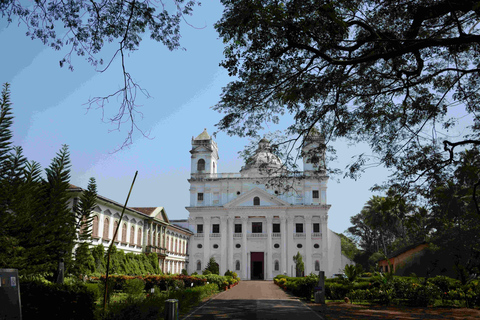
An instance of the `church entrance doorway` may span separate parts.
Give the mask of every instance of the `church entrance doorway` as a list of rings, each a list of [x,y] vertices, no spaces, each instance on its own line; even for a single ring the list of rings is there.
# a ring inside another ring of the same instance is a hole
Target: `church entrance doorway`
[[[264,252],[251,252],[251,264],[250,268],[251,272],[251,280],[264,280]]]

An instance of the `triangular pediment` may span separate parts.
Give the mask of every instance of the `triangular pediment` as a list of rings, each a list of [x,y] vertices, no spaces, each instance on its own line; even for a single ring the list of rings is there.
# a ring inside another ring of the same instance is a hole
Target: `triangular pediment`
[[[151,216],[154,216],[156,220],[159,220],[164,222],[169,223],[168,217],[164,208],[165,207],[158,207],[152,212]]]
[[[274,207],[283,206],[289,206],[290,204],[271,194],[262,189],[257,187],[241,195],[235,199],[224,205],[224,207],[230,208],[235,207],[254,207],[253,199],[256,197],[260,198],[260,205],[255,207],[261,207],[276,206]]]

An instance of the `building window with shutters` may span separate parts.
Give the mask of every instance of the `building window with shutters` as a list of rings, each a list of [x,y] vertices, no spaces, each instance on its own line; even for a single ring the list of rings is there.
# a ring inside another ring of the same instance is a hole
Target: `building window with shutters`
[[[242,224],[235,224],[235,233],[242,233]]]
[[[142,245],[142,230],[139,226],[138,230],[137,239],[137,245],[140,246]]]
[[[131,226],[130,237],[130,245],[134,245],[135,241],[134,242],[135,230],[134,226]]]
[[[104,221],[103,238],[105,240],[109,240],[109,219],[107,218],[106,217]]]
[[[297,223],[296,226],[296,233],[301,233],[305,232],[303,230],[303,223]]]
[[[280,224],[278,223],[273,223],[272,228],[272,232],[275,233],[280,233]]]
[[[99,221],[99,220],[98,216],[94,216],[93,219],[92,236],[92,237],[97,238],[98,238]]]
[[[127,239],[127,226],[125,222],[122,227],[122,243],[126,243]]]
[[[252,222],[252,233],[262,233],[262,222]]]

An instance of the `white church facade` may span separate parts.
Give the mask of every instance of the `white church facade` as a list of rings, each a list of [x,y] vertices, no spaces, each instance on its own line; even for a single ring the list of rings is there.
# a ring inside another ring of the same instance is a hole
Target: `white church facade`
[[[284,170],[281,161],[271,152],[268,140],[262,138],[255,153],[239,173],[218,173],[218,146],[205,130],[198,137],[192,138],[190,190],[190,205],[186,208],[189,212],[188,227],[195,233],[190,237],[188,273],[201,272],[206,266],[210,257],[214,257],[220,268],[220,275],[227,270],[235,271],[243,280],[256,279],[273,279],[277,274],[297,275],[293,258],[298,252],[302,255],[305,266],[304,274],[317,273],[322,269],[327,277],[340,272],[349,260],[342,256],[340,237],[328,229],[328,213],[330,206],[327,202],[327,187],[328,177],[323,169],[324,154],[314,154],[324,143],[320,136],[314,135],[309,137],[302,150],[304,155],[303,172],[289,173]],[[291,188],[288,192],[283,188],[273,187],[265,182],[276,174],[286,177]],[[319,161],[309,161],[313,157],[318,157]],[[265,170],[270,172],[267,178]]]

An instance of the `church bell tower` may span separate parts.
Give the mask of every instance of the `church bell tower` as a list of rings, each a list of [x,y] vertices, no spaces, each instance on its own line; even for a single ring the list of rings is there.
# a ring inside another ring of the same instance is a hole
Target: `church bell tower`
[[[219,157],[218,154],[218,148],[216,143],[208,133],[205,128],[202,133],[195,138],[192,137],[192,148],[190,152],[191,154],[191,175],[193,176],[215,174],[217,173],[217,166]]]

